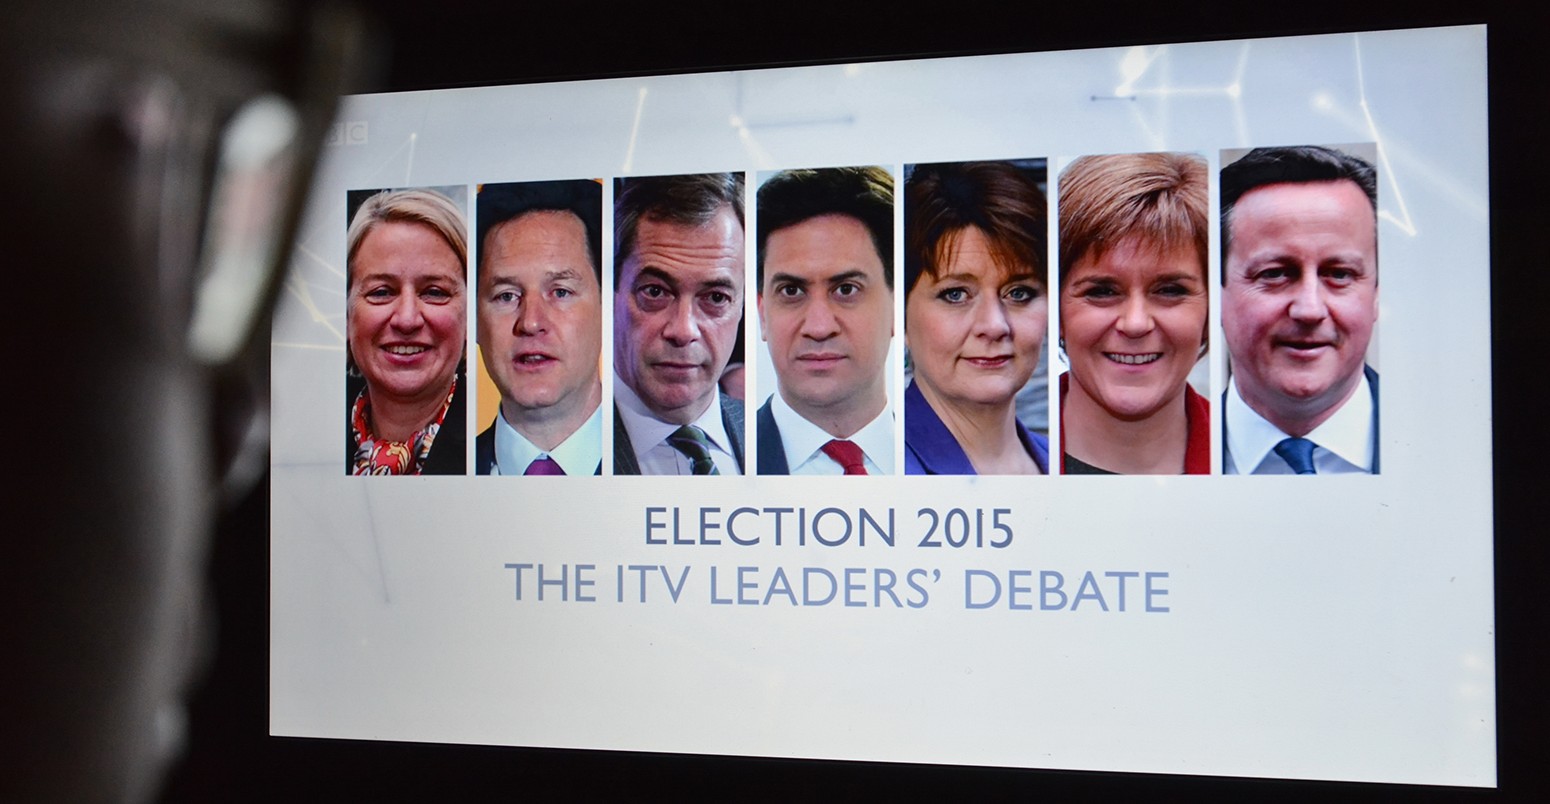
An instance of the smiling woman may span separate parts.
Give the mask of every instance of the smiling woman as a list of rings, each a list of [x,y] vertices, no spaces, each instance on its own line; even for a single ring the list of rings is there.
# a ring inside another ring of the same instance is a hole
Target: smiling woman
[[[430,190],[403,190],[371,194],[354,214],[348,232],[346,325],[347,333],[347,402],[346,468],[351,475],[462,474],[466,471],[463,368],[466,315],[466,223],[457,205],[444,195]]]
[[[1206,277],[1207,217],[1206,160],[1192,154],[1156,153],[1084,157],[1071,163],[1060,176],[1060,343],[1070,369],[1061,379],[1063,472],[1073,474],[1209,474],[1209,403],[1188,385],[1189,373],[1205,350],[1208,309]]]

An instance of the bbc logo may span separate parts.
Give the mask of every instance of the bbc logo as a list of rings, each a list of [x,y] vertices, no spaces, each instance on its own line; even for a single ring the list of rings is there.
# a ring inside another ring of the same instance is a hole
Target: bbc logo
[[[328,146],[349,145],[362,145],[368,142],[368,125],[366,121],[349,121],[330,125],[324,144]]]

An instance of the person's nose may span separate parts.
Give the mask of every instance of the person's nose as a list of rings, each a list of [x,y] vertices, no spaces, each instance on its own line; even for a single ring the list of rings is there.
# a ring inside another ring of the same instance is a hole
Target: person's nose
[[[1306,271],[1294,290],[1294,294],[1289,306],[1289,316],[1295,321],[1305,324],[1317,324],[1328,316],[1328,309],[1325,291],[1316,271]]]
[[[678,297],[666,312],[667,318],[662,331],[664,339],[674,346],[685,346],[699,339],[700,329],[693,298],[688,297]]]
[[[514,335],[536,335],[548,330],[548,311],[544,300],[533,294],[527,294],[520,299],[513,329]]]
[[[424,312],[422,308],[422,302],[415,292],[411,290],[402,293],[395,299],[389,323],[396,330],[402,332],[412,332],[424,325]]]
[[[1002,299],[998,295],[988,294],[981,297],[976,306],[974,313],[975,335],[992,341],[996,341],[1010,336],[1011,331],[1010,319]]]
[[[1143,337],[1151,332],[1155,327],[1155,321],[1147,301],[1143,295],[1134,294],[1123,302],[1116,325],[1116,330],[1125,337],[1134,338]]]
[[[839,331],[839,321],[827,299],[819,299],[807,305],[802,321],[801,336],[816,341],[824,341],[837,335]]]

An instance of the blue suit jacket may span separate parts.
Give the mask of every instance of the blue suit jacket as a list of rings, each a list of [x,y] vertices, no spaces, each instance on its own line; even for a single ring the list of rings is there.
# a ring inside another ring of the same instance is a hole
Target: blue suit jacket
[[[915,383],[911,382],[905,392],[905,474],[976,475],[976,471],[956,439],[922,395]],[[1028,454],[1035,460],[1041,474],[1048,474],[1048,439],[1030,431],[1018,421],[1016,425],[1019,438]]]
[[[1379,374],[1369,366],[1364,366],[1364,373],[1370,387],[1373,406],[1372,432],[1373,452],[1371,474],[1379,474],[1380,466],[1380,449],[1381,445],[1380,430],[1381,417],[1379,410]],[[1225,412],[1228,391],[1224,390],[1222,397],[1222,447],[1224,455],[1224,462],[1229,449],[1227,438],[1227,424]],[[1240,466],[1239,473],[1244,474]]]
[[[784,451],[783,441],[773,414],[771,398],[757,410],[757,433],[758,455],[756,470],[759,475],[788,475],[790,471]]]

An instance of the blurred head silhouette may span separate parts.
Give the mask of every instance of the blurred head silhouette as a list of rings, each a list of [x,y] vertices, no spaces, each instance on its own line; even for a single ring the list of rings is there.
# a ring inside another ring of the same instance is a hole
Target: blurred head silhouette
[[[28,344],[6,394],[12,463],[7,531],[13,537],[2,601],[12,613],[1,685],[11,745],[0,800],[140,800],[154,795],[164,767],[182,746],[183,696],[194,664],[204,558],[214,510],[262,472],[266,430],[260,410],[267,380],[267,315],[313,162],[359,36],[350,18],[306,4],[268,0],[216,3],[168,0],[149,10],[128,2],[19,0],[0,34],[0,123],[8,142],[0,152],[0,179],[20,203],[8,204],[9,262],[23,278],[15,333]]]

